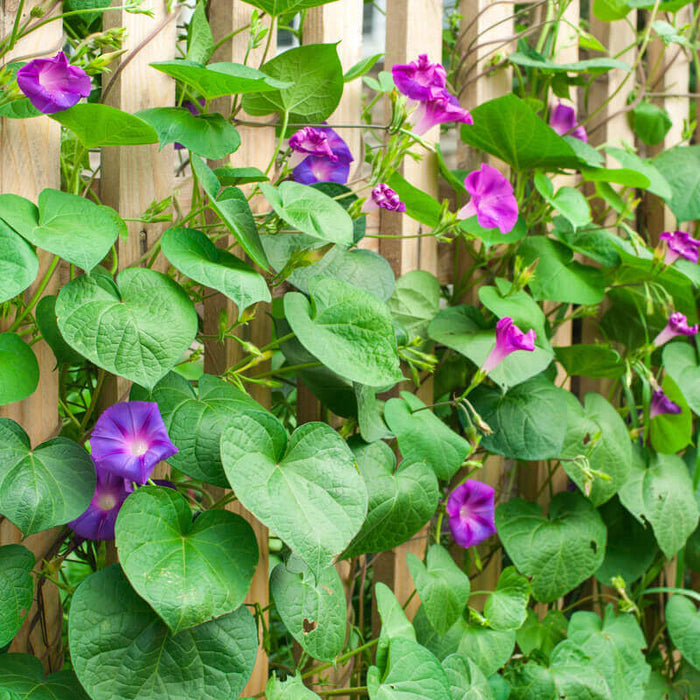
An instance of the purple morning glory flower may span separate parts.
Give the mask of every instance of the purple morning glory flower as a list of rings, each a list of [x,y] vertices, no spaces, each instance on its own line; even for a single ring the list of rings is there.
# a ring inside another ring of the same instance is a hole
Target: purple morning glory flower
[[[661,232],[659,239],[666,242],[666,248],[664,256],[664,264],[670,265],[680,257],[682,257],[696,264],[698,263],[700,250],[700,241],[691,237],[689,233],[677,230],[672,232]]]
[[[561,136],[568,135],[587,143],[587,135],[583,126],[578,125],[574,108],[560,102],[552,110],[550,115],[549,126]]]
[[[412,131],[417,135],[425,134],[430,128],[436,125],[449,122],[459,122],[473,125],[473,119],[468,110],[461,108],[458,99],[443,89],[432,88],[430,98],[420,102],[417,108],[411,116],[411,121],[414,125]]]
[[[126,403],[118,403],[105,410],[97,421],[90,440],[92,456],[100,469],[140,484],[146,483],[157,463],[175,454],[178,450],[170,440],[156,403],[134,401]]]
[[[661,414],[678,414],[682,412],[681,407],[667,397],[662,390],[655,390],[653,393],[650,405],[649,418],[652,419]]]
[[[17,72],[17,81],[21,90],[29,99],[32,105],[42,113],[51,114],[65,110],[77,104],[82,97],[88,97],[91,91],[91,83],[90,78],[82,68],[69,65],[66,55],[61,51],[55,57],[47,59],[34,59],[22,67]]]
[[[85,539],[96,540],[113,540],[115,536],[115,522],[120,509],[132,489],[128,487],[128,483],[123,478],[96,467],[97,477],[96,489],[91,502],[86,511],[75,520],[68,523],[77,535]]]
[[[449,495],[446,506],[446,510],[449,517],[449,525],[454,541],[461,546],[466,548],[477,545],[496,533],[495,520],[494,489],[486,484],[472,479],[468,479]]]
[[[520,350],[532,352],[535,348],[535,341],[536,335],[535,331],[531,329],[527,333],[523,333],[514,323],[512,317],[503,317],[496,325],[496,344],[494,348],[490,353],[481,369],[484,375],[491,371],[506,357],[513,352]]]
[[[295,167],[306,157],[310,155],[321,157],[328,157],[334,163],[338,161],[338,156],[331,150],[331,146],[328,142],[328,135],[324,131],[311,127],[304,127],[292,135],[289,140],[289,145],[294,153],[290,159],[289,164],[290,167]]]
[[[325,134],[331,153],[336,157],[334,161],[327,155],[309,155],[291,172],[294,180],[303,184],[312,184],[318,182],[334,182],[342,184],[346,184],[349,176],[350,166],[354,159],[345,141],[330,127],[314,130]]]
[[[393,64],[392,71],[394,82],[399,91],[413,100],[424,101],[432,98],[431,88],[445,89],[446,83],[446,71],[440,63],[432,63],[429,59],[427,54],[420,54],[418,60],[407,64]]]
[[[656,337],[653,342],[654,347],[659,347],[678,335],[692,336],[697,334],[699,329],[698,325],[688,326],[687,319],[685,315],[679,312],[675,312],[670,315],[666,326]]]
[[[399,195],[391,188],[387,185],[383,183],[375,187],[371,192],[371,196],[362,207],[362,211],[366,213],[381,208],[397,212],[406,212],[406,205],[400,201]]]
[[[471,196],[470,202],[458,212],[458,218],[465,219],[475,215],[480,226],[487,229],[498,228],[503,235],[510,232],[516,224],[518,216],[518,206],[510,181],[495,168],[482,162],[481,168],[468,174],[464,182],[466,190]]]

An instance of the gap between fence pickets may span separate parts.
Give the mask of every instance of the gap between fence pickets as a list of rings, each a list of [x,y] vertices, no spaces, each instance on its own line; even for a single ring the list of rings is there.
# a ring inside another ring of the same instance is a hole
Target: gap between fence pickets
[[[28,120],[0,119],[0,192],[17,194],[36,202],[40,191],[49,187],[58,189],[60,185],[59,155],[60,149],[60,126],[46,117]],[[9,651],[34,654],[40,659],[46,672],[57,671],[62,663],[62,643],[61,634],[62,612],[58,587],[36,575],[35,597],[24,624],[13,640]],[[0,417],[12,418],[27,431],[34,446],[48,439],[55,434],[58,424],[58,374],[52,370],[55,364],[53,353],[45,342],[41,341],[32,347],[40,367],[40,381],[35,392],[25,400],[0,408]],[[37,561],[36,572],[43,567],[42,560],[55,546],[61,528],[53,528],[22,540],[20,531],[5,518],[0,523],[0,545],[21,543],[33,552]],[[51,23],[18,42],[6,61],[15,56],[43,53],[48,46],[58,46],[61,36],[60,23]],[[5,2],[0,8],[0,35],[7,36],[13,24],[18,5],[14,2]],[[38,250],[40,268],[37,280],[41,279],[53,255]],[[24,6],[24,18],[38,3],[33,0]],[[56,292],[56,276],[45,290],[49,294]],[[25,294],[25,299],[30,299],[36,287],[36,282]],[[5,321],[0,321],[1,333]]]

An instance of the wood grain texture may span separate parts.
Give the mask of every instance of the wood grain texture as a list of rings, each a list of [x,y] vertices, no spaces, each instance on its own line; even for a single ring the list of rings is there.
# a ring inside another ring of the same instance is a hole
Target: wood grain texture
[[[46,116],[26,120],[0,119],[0,192],[18,194],[36,202],[39,193],[47,187],[58,188],[60,184],[59,166],[60,126]],[[62,646],[61,639],[62,611],[58,588],[36,576],[35,599],[24,624],[12,643],[10,651],[31,653],[40,658],[46,671],[56,671],[62,663]],[[57,399],[58,395],[58,374],[53,371],[55,359],[49,347],[42,341],[32,346],[40,366],[40,380],[37,390],[24,401],[0,407],[0,416],[14,419],[28,432],[34,446],[56,434],[58,427]],[[43,560],[54,547],[60,530],[56,528],[22,540],[21,534],[8,520],[0,519],[0,544],[22,543],[34,553],[39,570]],[[45,55],[48,49],[54,54],[61,40],[61,23],[51,23],[18,42],[5,61],[11,60],[13,56]],[[17,0],[4,0],[0,5],[0,31],[5,37],[11,30],[18,7]],[[53,256],[38,250],[40,262],[39,281]],[[24,19],[38,2],[25,3],[23,15]],[[47,288],[46,293],[55,293],[55,277]],[[33,296],[34,285],[24,294],[27,301]],[[0,320],[0,332],[4,323]]]

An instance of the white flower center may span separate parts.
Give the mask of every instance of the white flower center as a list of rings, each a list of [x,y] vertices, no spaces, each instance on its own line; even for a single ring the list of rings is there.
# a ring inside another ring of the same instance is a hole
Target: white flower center
[[[130,447],[131,454],[134,456],[143,456],[148,450],[148,443],[144,440],[140,439],[133,442]]]
[[[101,510],[106,511],[113,509],[116,505],[117,501],[116,497],[112,494],[104,493],[106,494],[101,494],[98,498],[98,506]]]

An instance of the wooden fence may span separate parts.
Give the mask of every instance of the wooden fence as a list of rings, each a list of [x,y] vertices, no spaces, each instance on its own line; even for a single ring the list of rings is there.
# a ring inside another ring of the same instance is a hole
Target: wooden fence
[[[122,58],[123,68],[113,82],[107,75],[105,101],[128,112],[175,104],[174,81],[147,64],[175,57],[177,17],[169,15],[164,2],[153,0],[154,18],[119,10],[106,13],[105,26],[128,28],[127,52]],[[514,3],[510,0],[460,0],[461,28],[460,102],[467,109],[511,91],[512,73],[503,57],[514,51]],[[171,148],[160,150],[155,145],[103,150],[99,188],[103,201],[125,217],[136,218],[154,201],[168,197],[174,189],[184,193],[182,177],[175,178]],[[35,200],[44,187],[59,187],[59,125],[42,117],[24,121],[2,120],[0,135],[0,193],[16,193]],[[454,248],[438,247],[434,238],[417,238],[427,228],[405,216],[383,211],[369,226],[370,234],[401,234],[405,239],[367,238],[362,244],[376,249],[389,260],[397,276],[418,268],[435,273],[443,284],[451,284],[453,271],[463,272],[469,261],[452,259]],[[415,59],[418,53],[428,53],[432,60],[440,59],[443,34],[443,0],[386,0],[386,67]],[[590,123],[592,144],[635,142],[627,123],[626,100],[636,79],[619,68],[599,77],[587,95],[577,96],[581,114],[597,114]],[[361,57],[363,0],[340,0],[307,12],[303,36],[304,43],[339,42],[339,52],[345,71]],[[50,582],[37,587],[37,601],[11,650],[33,652],[53,671],[61,662],[61,614],[58,592]],[[674,116],[674,129],[666,136],[664,147],[680,142],[683,119],[689,116],[689,59],[677,46],[660,58],[661,41],[654,40],[645,59],[660,65],[653,86],[647,88]],[[58,432],[57,387],[54,358],[43,342],[34,345],[41,369],[40,386],[31,398],[0,410],[25,426],[35,444]],[[404,604],[414,589],[404,560],[407,550],[421,554],[425,547],[424,532],[408,543],[377,558],[374,579],[386,582]],[[609,23],[590,18],[590,31],[614,55],[634,65],[637,61],[632,25],[624,21]],[[216,42],[248,23],[252,7],[241,0],[210,0],[208,11]],[[243,166],[266,166],[275,143],[274,129],[242,127],[243,146],[232,156],[232,163]],[[579,58],[578,28],[581,24],[579,0],[572,0],[557,27],[557,61],[570,62]],[[119,263],[123,266],[137,261],[161,234],[164,224],[148,225],[130,222],[128,240],[119,244]],[[54,54],[61,42],[61,26],[55,21],[16,45],[13,56]],[[437,162],[434,154],[428,152],[420,163],[407,159],[402,174],[418,188],[438,196]],[[359,123],[363,84],[358,80],[347,85],[341,104],[330,122],[337,124]],[[267,530],[254,522],[262,556],[249,598],[265,605],[268,599]],[[236,361],[240,345],[231,341],[225,345],[210,343],[205,348],[205,370],[219,374]],[[262,347],[273,333],[265,304],[259,304],[254,322],[245,330],[248,339]],[[544,2],[518,3],[518,23],[532,27],[552,20],[544,14]],[[214,60],[241,61],[248,41],[246,31],[220,45]],[[35,552],[38,564],[57,546],[60,533],[53,531],[28,538],[24,543]],[[480,476],[502,491],[509,465],[501,458],[490,458]],[[316,399],[300,384],[298,394],[298,421],[303,422],[320,417]],[[539,495],[547,469],[532,468],[518,488],[531,497]],[[267,676],[267,661],[262,653],[244,695],[262,692]],[[219,311],[231,302],[215,297],[205,303],[205,330],[217,326]],[[648,223],[657,233],[670,223],[668,216],[656,199],[649,207]],[[500,570],[495,557],[473,585],[479,590],[493,588]],[[453,167],[475,168],[481,155],[461,147],[452,157]],[[6,34],[14,19],[18,0],[1,0],[0,29]],[[360,131],[339,127],[340,134],[350,143],[360,167]],[[19,541],[19,532],[5,520],[0,523],[0,544]],[[107,394],[111,402],[121,399],[128,386],[117,381]],[[267,406],[270,402],[269,391],[253,384],[254,397]],[[562,345],[571,344],[571,327],[567,327],[555,340]],[[433,144],[441,138],[437,127],[424,137]],[[25,16],[38,3],[34,0],[23,5]],[[592,333],[593,324],[586,324],[583,335]],[[260,55],[252,53],[251,64],[256,65]],[[581,389],[596,390],[589,381]],[[343,576],[353,576],[346,564]]]

